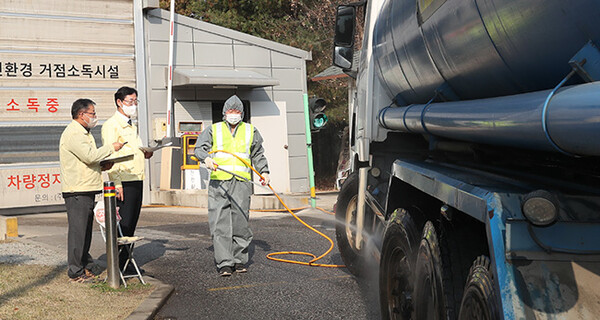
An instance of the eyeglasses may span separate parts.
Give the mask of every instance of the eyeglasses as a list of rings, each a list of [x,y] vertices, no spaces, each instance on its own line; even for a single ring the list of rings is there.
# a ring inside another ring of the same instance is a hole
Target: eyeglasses
[[[91,113],[93,112],[84,112],[82,113],[89,114],[95,117],[96,115],[96,113],[95,112]]]
[[[140,100],[138,99],[134,100],[121,100],[128,105],[134,105],[132,104],[138,105],[140,102]]]

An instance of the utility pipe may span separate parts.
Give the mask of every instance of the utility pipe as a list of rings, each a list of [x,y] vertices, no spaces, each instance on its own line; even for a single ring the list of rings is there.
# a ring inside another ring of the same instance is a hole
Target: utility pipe
[[[309,172],[309,181],[311,201],[311,207],[314,208],[316,207],[316,196],[315,189],[314,170],[313,161],[312,144],[310,124],[308,96],[305,92],[303,95],[304,103],[305,125],[306,138],[307,148],[308,168]]]
[[[173,64],[174,30],[174,18],[175,0],[171,0],[170,5],[170,26],[169,49],[169,55],[168,64],[169,70],[168,84],[167,95],[167,124],[166,133],[168,138],[172,138],[172,122],[173,118],[172,107],[172,94],[173,72]]]
[[[428,105],[418,104],[405,107],[388,107],[380,111],[378,120],[381,126],[388,129],[419,134],[426,134],[458,140],[485,144],[509,146],[526,149],[561,152],[581,156],[600,156],[600,140],[593,137],[600,137],[600,81],[562,88],[556,91],[550,90],[486,99],[436,103]]]

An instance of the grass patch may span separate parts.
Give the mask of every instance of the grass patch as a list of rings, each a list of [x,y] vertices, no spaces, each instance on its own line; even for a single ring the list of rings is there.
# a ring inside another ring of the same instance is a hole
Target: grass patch
[[[81,284],[69,282],[65,266],[17,265],[0,263],[0,320],[13,319],[17,320],[24,319],[125,319],[155,288],[151,285],[143,285],[136,279],[130,279],[127,288],[112,289],[104,283],[88,284]],[[104,279],[104,275],[100,275],[100,279]]]

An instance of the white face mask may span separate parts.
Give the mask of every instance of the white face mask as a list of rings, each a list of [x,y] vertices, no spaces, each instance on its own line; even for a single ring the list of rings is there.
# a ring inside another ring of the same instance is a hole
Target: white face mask
[[[96,117],[91,117],[86,114],[87,120],[85,118],[84,121],[86,124],[88,129],[92,129],[93,128],[97,125],[98,121],[98,118]]]
[[[137,109],[136,105],[126,106],[128,105],[123,104],[122,107],[123,111],[126,115],[131,117],[132,116],[136,114]]]
[[[241,114],[237,114],[233,113],[235,114],[226,114],[226,120],[229,124],[234,125],[238,124],[242,119],[241,116]]]

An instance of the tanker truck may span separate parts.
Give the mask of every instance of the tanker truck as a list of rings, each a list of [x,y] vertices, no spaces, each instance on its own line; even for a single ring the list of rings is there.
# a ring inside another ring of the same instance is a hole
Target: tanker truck
[[[598,319],[600,315],[600,54],[600,0],[369,0],[337,7],[333,63],[354,79],[349,108],[351,173],[341,188],[336,206],[336,235],[338,248],[348,269],[355,275],[377,272],[382,318],[397,319]],[[358,21],[364,21],[362,36],[356,35]]]

